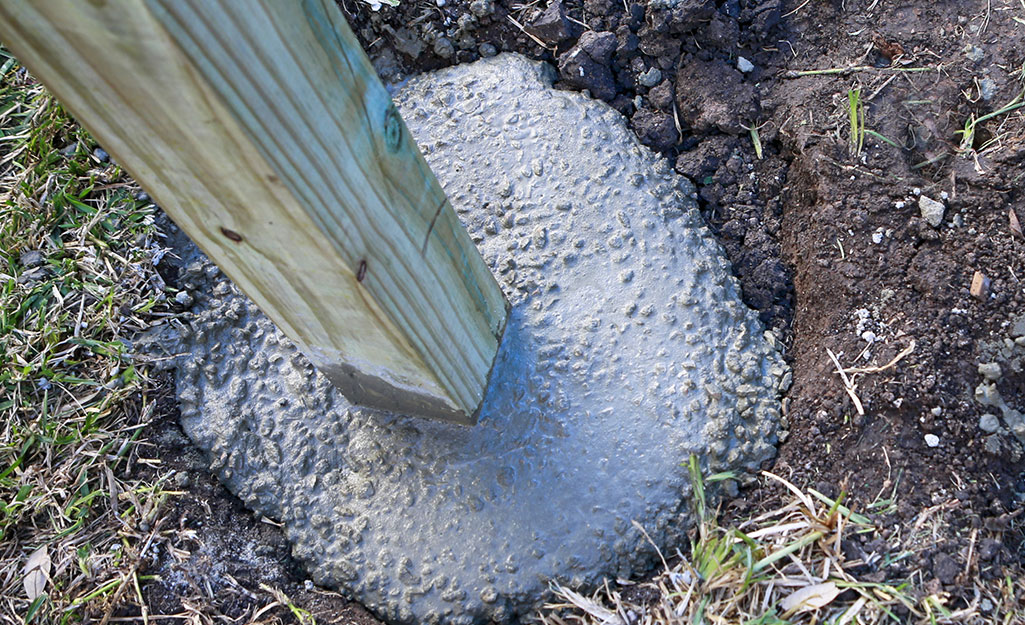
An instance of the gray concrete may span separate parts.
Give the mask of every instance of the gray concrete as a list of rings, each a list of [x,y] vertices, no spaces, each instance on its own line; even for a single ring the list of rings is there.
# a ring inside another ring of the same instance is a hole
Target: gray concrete
[[[773,454],[779,411],[777,395],[785,365],[767,343],[755,314],[742,304],[722,252],[696,213],[692,187],[638,143],[616,111],[579,94],[552,90],[544,67],[508,54],[415,79],[396,98],[406,121],[514,306],[479,425],[469,428],[353,408],[259,312],[211,267],[194,261],[183,277],[197,299],[191,324],[168,350],[179,350],[177,381],[184,428],[208,452],[214,472],[254,510],[283,522],[295,553],[319,584],[338,587],[393,623],[505,621],[536,609],[551,579],[581,587],[607,576],[631,576],[653,564],[654,552],[631,522],[637,520],[660,546],[679,545],[690,522],[685,461],[691,452],[700,453],[708,469],[754,469]]]

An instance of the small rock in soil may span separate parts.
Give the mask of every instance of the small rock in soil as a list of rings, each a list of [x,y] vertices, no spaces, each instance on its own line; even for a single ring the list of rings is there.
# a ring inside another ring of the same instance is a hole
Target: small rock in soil
[[[469,6],[470,11],[478,18],[483,18],[491,16],[495,10],[493,2],[490,0],[472,0]]]
[[[396,30],[389,29],[391,32],[395,49],[396,49],[412,59],[418,58],[423,51],[425,44],[418,36],[407,28],[400,28]]]
[[[696,31],[694,35],[698,43],[706,47],[725,49],[735,45],[740,38],[739,27],[735,19],[717,13],[709,23]]]
[[[652,0],[649,5],[649,19],[653,18],[652,13],[659,12],[667,13],[663,18],[670,31],[674,34],[689,32],[708,20],[715,14],[716,3],[711,0]]]
[[[970,288],[970,294],[975,298],[981,301],[985,301],[989,294],[991,280],[984,274],[978,271],[976,271],[973,276]]]
[[[1003,545],[1000,540],[989,538],[981,540],[979,551],[979,558],[986,561],[994,560],[1003,548]]]
[[[568,85],[582,89],[588,89],[594,97],[610,102],[616,95],[615,82],[609,67],[611,56],[617,45],[616,37],[613,33],[588,31],[582,35],[575,46],[559,57],[559,75]]]
[[[639,75],[637,82],[642,86],[649,88],[655,87],[662,79],[662,72],[657,68],[653,67]]]
[[[525,27],[526,31],[549,46],[554,46],[573,36],[573,25],[567,17],[562,0],[554,0],[540,16],[540,17]]]
[[[451,59],[455,54],[455,48],[451,40],[445,37],[440,37],[435,40],[433,48],[436,55],[444,59]]]
[[[934,228],[938,228],[942,222],[945,211],[945,207],[942,202],[932,199],[922,194],[919,199],[919,206],[922,218]]]
[[[580,37],[576,46],[597,62],[604,64],[609,63],[618,43],[614,34],[610,32],[597,32],[589,31]]]
[[[984,438],[984,448],[987,453],[992,456],[1000,456],[1003,450],[1003,446],[1001,438],[998,434],[993,434]]]
[[[933,575],[938,579],[945,584],[953,584],[960,571],[960,568],[956,561],[947,553],[942,552],[933,557]]]
[[[631,119],[632,126],[640,139],[643,143],[659,151],[670,149],[678,139],[678,135],[673,118],[667,114],[650,110],[646,108],[642,108],[635,113]]]
[[[754,66],[749,60],[744,57],[740,56],[737,60],[737,67],[740,71],[744,73],[748,73],[754,70]]]
[[[628,57],[632,54],[637,51],[639,44],[639,38],[630,29],[628,25],[622,25],[616,30],[617,44],[616,55],[621,60]]]
[[[998,417],[990,413],[986,413],[980,417],[979,424],[980,429],[985,432],[991,434],[997,432],[1000,428],[1000,423]]]
[[[1002,370],[999,363],[993,362],[983,363],[978,365],[978,372],[986,379],[990,381],[998,381],[1002,376]]]
[[[659,110],[668,111],[671,109],[673,100],[673,88],[672,83],[668,80],[664,80],[662,83],[652,88],[648,94],[648,99],[652,106]]]
[[[926,434],[924,437],[925,442],[928,447],[933,448],[938,447],[940,443],[939,437],[934,434]]]

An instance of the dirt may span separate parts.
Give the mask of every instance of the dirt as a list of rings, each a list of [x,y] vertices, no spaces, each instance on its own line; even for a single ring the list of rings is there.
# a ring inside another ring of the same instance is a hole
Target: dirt
[[[1022,504],[1025,482],[1022,442],[1010,430],[999,409],[976,401],[980,363],[1001,365],[995,388],[1010,408],[1025,409],[1025,349],[1013,339],[1025,333],[1022,252],[1025,240],[1014,228],[1025,216],[1025,107],[1002,113],[980,124],[972,140],[964,142],[965,121],[996,111],[1023,92],[1025,9],[1015,0],[880,2],[876,1],[678,0],[674,6],[593,0],[522,4],[474,0],[404,2],[375,12],[365,4],[350,0],[340,3],[385,81],[399,82],[410,75],[508,50],[560,66],[565,89],[587,89],[625,114],[642,141],[658,151],[698,186],[703,214],[731,259],[747,301],[775,333],[793,370],[793,385],[786,400],[788,433],[770,470],[801,486],[850,495],[852,507],[875,516],[883,530],[850,546],[852,559],[868,551],[906,550],[910,553],[886,570],[865,568],[866,577],[911,575],[964,601],[973,575],[986,581],[1020,569],[1024,562]],[[263,576],[303,606],[361,623],[370,617],[339,598],[307,591],[277,529],[253,519],[206,474],[179,432],[161,443],[160,458],[189,477],[187,496],[175,505],[178,518],[193,523],[201,542],[223,541],[237,554],[246,544],[270,546],[262,560],[232,559],[228,573],[250,589]],[[746,514],[775,500],[771,487],[751,486],[730,505],[729,514]],[[850,142],[849,91],[859,89],[867,132],[860,148]],[[222,609],[240,615],[259,603],[239,590]],[[150,591],[172,611],[183,586]],[[853,374],[849,393],[829,352],[842,367],[876,369]],[[922,216],[932,199],[944,209],[937,227]],[[195,584],[210,573],[182,571]],[[794,72],[829,69],[832,73],[800,76]]]

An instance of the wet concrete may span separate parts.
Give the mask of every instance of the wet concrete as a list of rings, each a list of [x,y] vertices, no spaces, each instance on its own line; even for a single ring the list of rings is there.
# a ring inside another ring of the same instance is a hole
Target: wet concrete
[[[652,565],[655,551],[631,522],[639,523],[659,546],[676,545],[691,522],[685,460],[694,451],[707,469],[753,469],[774,453],[784,364],[767,342],[755,314],[743,305],[721,250],[696,213],[692,185],[638,143],[614,109],[579,94],[552,90],[550,69],[510,54],[416,78],[395,98],[408,125],[513,306],[479,425],[469,428],[352,407],[230,282],[195,253],[182,278],[197,300],[188,326],[162,346],[179,354],[176,377],[184,427],[224,483],[254,510],[282,522],[295,551],[317,583],[340,588],[388,620],[400,623],[466,623],[515,619],[535,610],[552,580],[583,587],[607,576],[630,576]]]

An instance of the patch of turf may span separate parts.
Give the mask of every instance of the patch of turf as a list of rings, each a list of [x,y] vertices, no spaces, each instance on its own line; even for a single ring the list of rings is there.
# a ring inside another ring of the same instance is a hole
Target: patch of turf
[[[142,432],[153,411],[152,386],[126,353],[126,338],[169,315],[165,285],[155,268],[164,253],[154,219],[157,209],[118,166],[108,161],[92,139],[6,50],[0,49],[0,354],[0,581],[0,622],[66,623],[107,617],[116,610],[133,614],[130,602],[139,600],[140,564],[167,493],[160,483],[139,478],[138,464],[146,462]]]

